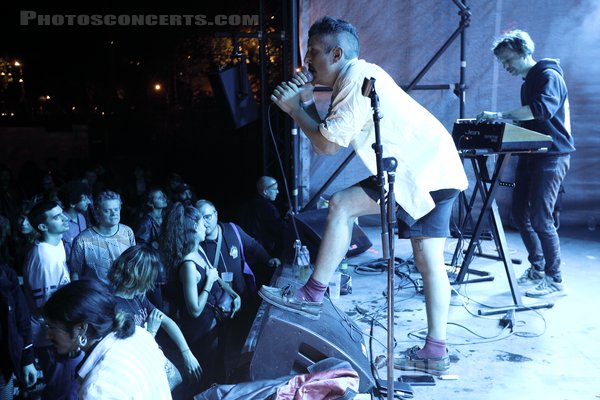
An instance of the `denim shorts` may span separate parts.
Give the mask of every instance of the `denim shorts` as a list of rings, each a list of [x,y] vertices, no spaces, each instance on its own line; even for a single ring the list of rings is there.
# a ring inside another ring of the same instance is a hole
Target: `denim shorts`
[[[396,204],[396,214],[398,226],[398,236],[401,238],[426,237],[446,237],[450,236],[450,230],[449,226],[454,202],[459,195],[460,191],[456,189],[441,189],[430,193],[435,203],[435,207],[429,213],[415,221],[400,205]],[[379,190],[376,177],[372,176],[361,181],[357,185],[361,187],[370,198],[379,203]]]

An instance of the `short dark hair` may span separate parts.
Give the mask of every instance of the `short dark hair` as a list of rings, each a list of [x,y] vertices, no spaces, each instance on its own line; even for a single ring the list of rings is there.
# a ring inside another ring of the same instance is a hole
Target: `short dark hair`
[[[34,205],[29,213],[28,218],[33,228],[37,231],[41,233],[41,232],[38,226],[46,221],[46,212],[50,211],[60,204],[54,201],[46,200],[38,203]]]
[[[90,187],[87,183],[77,180],[68,182],[65,186],[59,193],[60,200],[66,208],[70,208],[72,204],[76,204],[81,200],[81,196],[84,195],[88,196],[91,195]]]
[[[346,21],[341,19],[337,19],[327,16],[326,16],[313,23],[309,30],[308,35],[309,39],[316,36],[332,36],[336,38],[335,42],[330,42],[325,50],[327,52],[331,51],[333,47],[338,46],[342,48],[347,59],[350,59],[358,57],[360,50],[360,46],[358,34],[356,29],[353,25]]]
[[[533,54],[535,50],[535,45],[529,34],[526,31],[518,30],[513,30],[506,33],[494,41],[492,48],[493,53],[497,56],[501,50],[509,49],[522,56],[529,56]]]
[[[115,299],[108,287],[98,281],[90,279],[82,279],[70,283],[57,290],[44,305],[44,314],[46,318],[64,324],[72,334],[76,324],[87,323],[88,327],[86,334],[89,339],[99,339],[114,331],[117,337],[121,339],[131,336],[135,329],[135,323],[131,315],[123,312],[116,312]]]

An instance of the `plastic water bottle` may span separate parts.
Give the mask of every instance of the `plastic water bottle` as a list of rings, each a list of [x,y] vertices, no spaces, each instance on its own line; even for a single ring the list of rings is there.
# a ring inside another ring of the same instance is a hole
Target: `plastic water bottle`
[[[310,255],[308,250],[306,246],[302,246],[300,240],[296,240],[294,244],[294,249],[295,253],[292,265],[292,269],[293,279],[296,284],[302,285],[307,281],[310,274]]]
[[[302,246],[299,252],[298,258],[299,282],[303,284],[309,279],[311,272],[310,258],[310,254],[307,246]]]

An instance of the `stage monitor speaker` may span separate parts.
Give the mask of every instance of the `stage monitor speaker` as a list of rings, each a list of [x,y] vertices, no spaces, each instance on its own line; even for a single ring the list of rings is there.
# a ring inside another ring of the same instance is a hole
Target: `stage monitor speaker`
[[[317,362],[332,357],[349,362],[354,370],[358,373],[360,382],[359,387],[361,393],[366,393],[374,386],[374,382],[371,371],[361,330],[344,312],[334,307],[330,300],[326,298],[323,304],[323,309],[319,320],[312,320],[294,313],[280,309],[264,303],[261,308],[266,307],[260,321],[261,327],[256,332],[256,343],[249,367],[249,377],[252,381],[262,379],[274,379],[282,376],[304,374],[308,373],[308,367]]]
[[[325,227],[328,211],[326,208],[301,212],[295,216],[296,224],[302,243],[307,246],[311,255],[311,262],[315,262],[319,246],[321,242]],[[351,241],[346,256],[351,257],[362,253],[371,247],[372,243],[360,226],[354,223]],[[286,245],[288,249],[294,247],[291,245]]]
[[[258,106],[250,89],[250,85],[245,64],[241,62],[209,75],[209,79],[217,102],[226,106],[232,119],[233,124],[236,129],[246,125],[258,119],[259,113]]]

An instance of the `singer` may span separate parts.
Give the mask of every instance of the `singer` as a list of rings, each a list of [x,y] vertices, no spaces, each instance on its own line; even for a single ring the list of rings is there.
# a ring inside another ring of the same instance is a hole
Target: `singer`
[[[358,58],[360,45],[356,30],[349,22],[325,16],[310,27],[305,63],[313,79],[307,73],[299,72],[288,82],[283,82],[274,90],[271,99],[278,107],[293,118],[310,140],[315,151],[321,154],[333,154],[343,147],[351,146],[372,174],[376,176],[376,156],[370,145],[374,142],[374,125],[370,100],[362,95],[361,88],[365,78],[375,78],[381,106],[381,139],[384,157],[395,157],[398,162],[395,191],[399,229],[403,238],[410,238],[416,265],[423,277],[428,325],[428,334],[424,348],[414,346],[395,357],[395,368],[417,370],[439,375],[448,372],[449,362],[446,346],[446,327],[450,297],[450,288],[443,256],[445,239],[449,234],[449,223],[452,206],[459,192],[467,188],[467,178],[451,137],[438,120],[403,91],[383,69]],[[358,216],[380,213],[377,181],[371,177],[333,195],[329,204],[329,212],[314,271],[305,286],[295,291],[290,288],[262,287],[260,296],[273,305],[312,318],[318,318],[327,284],[347,250],[351,239],[353,222]],[[320,118],[314,103],[313,92],[315,85],[325,85],[333,88],[329,110],[324,119]]]

